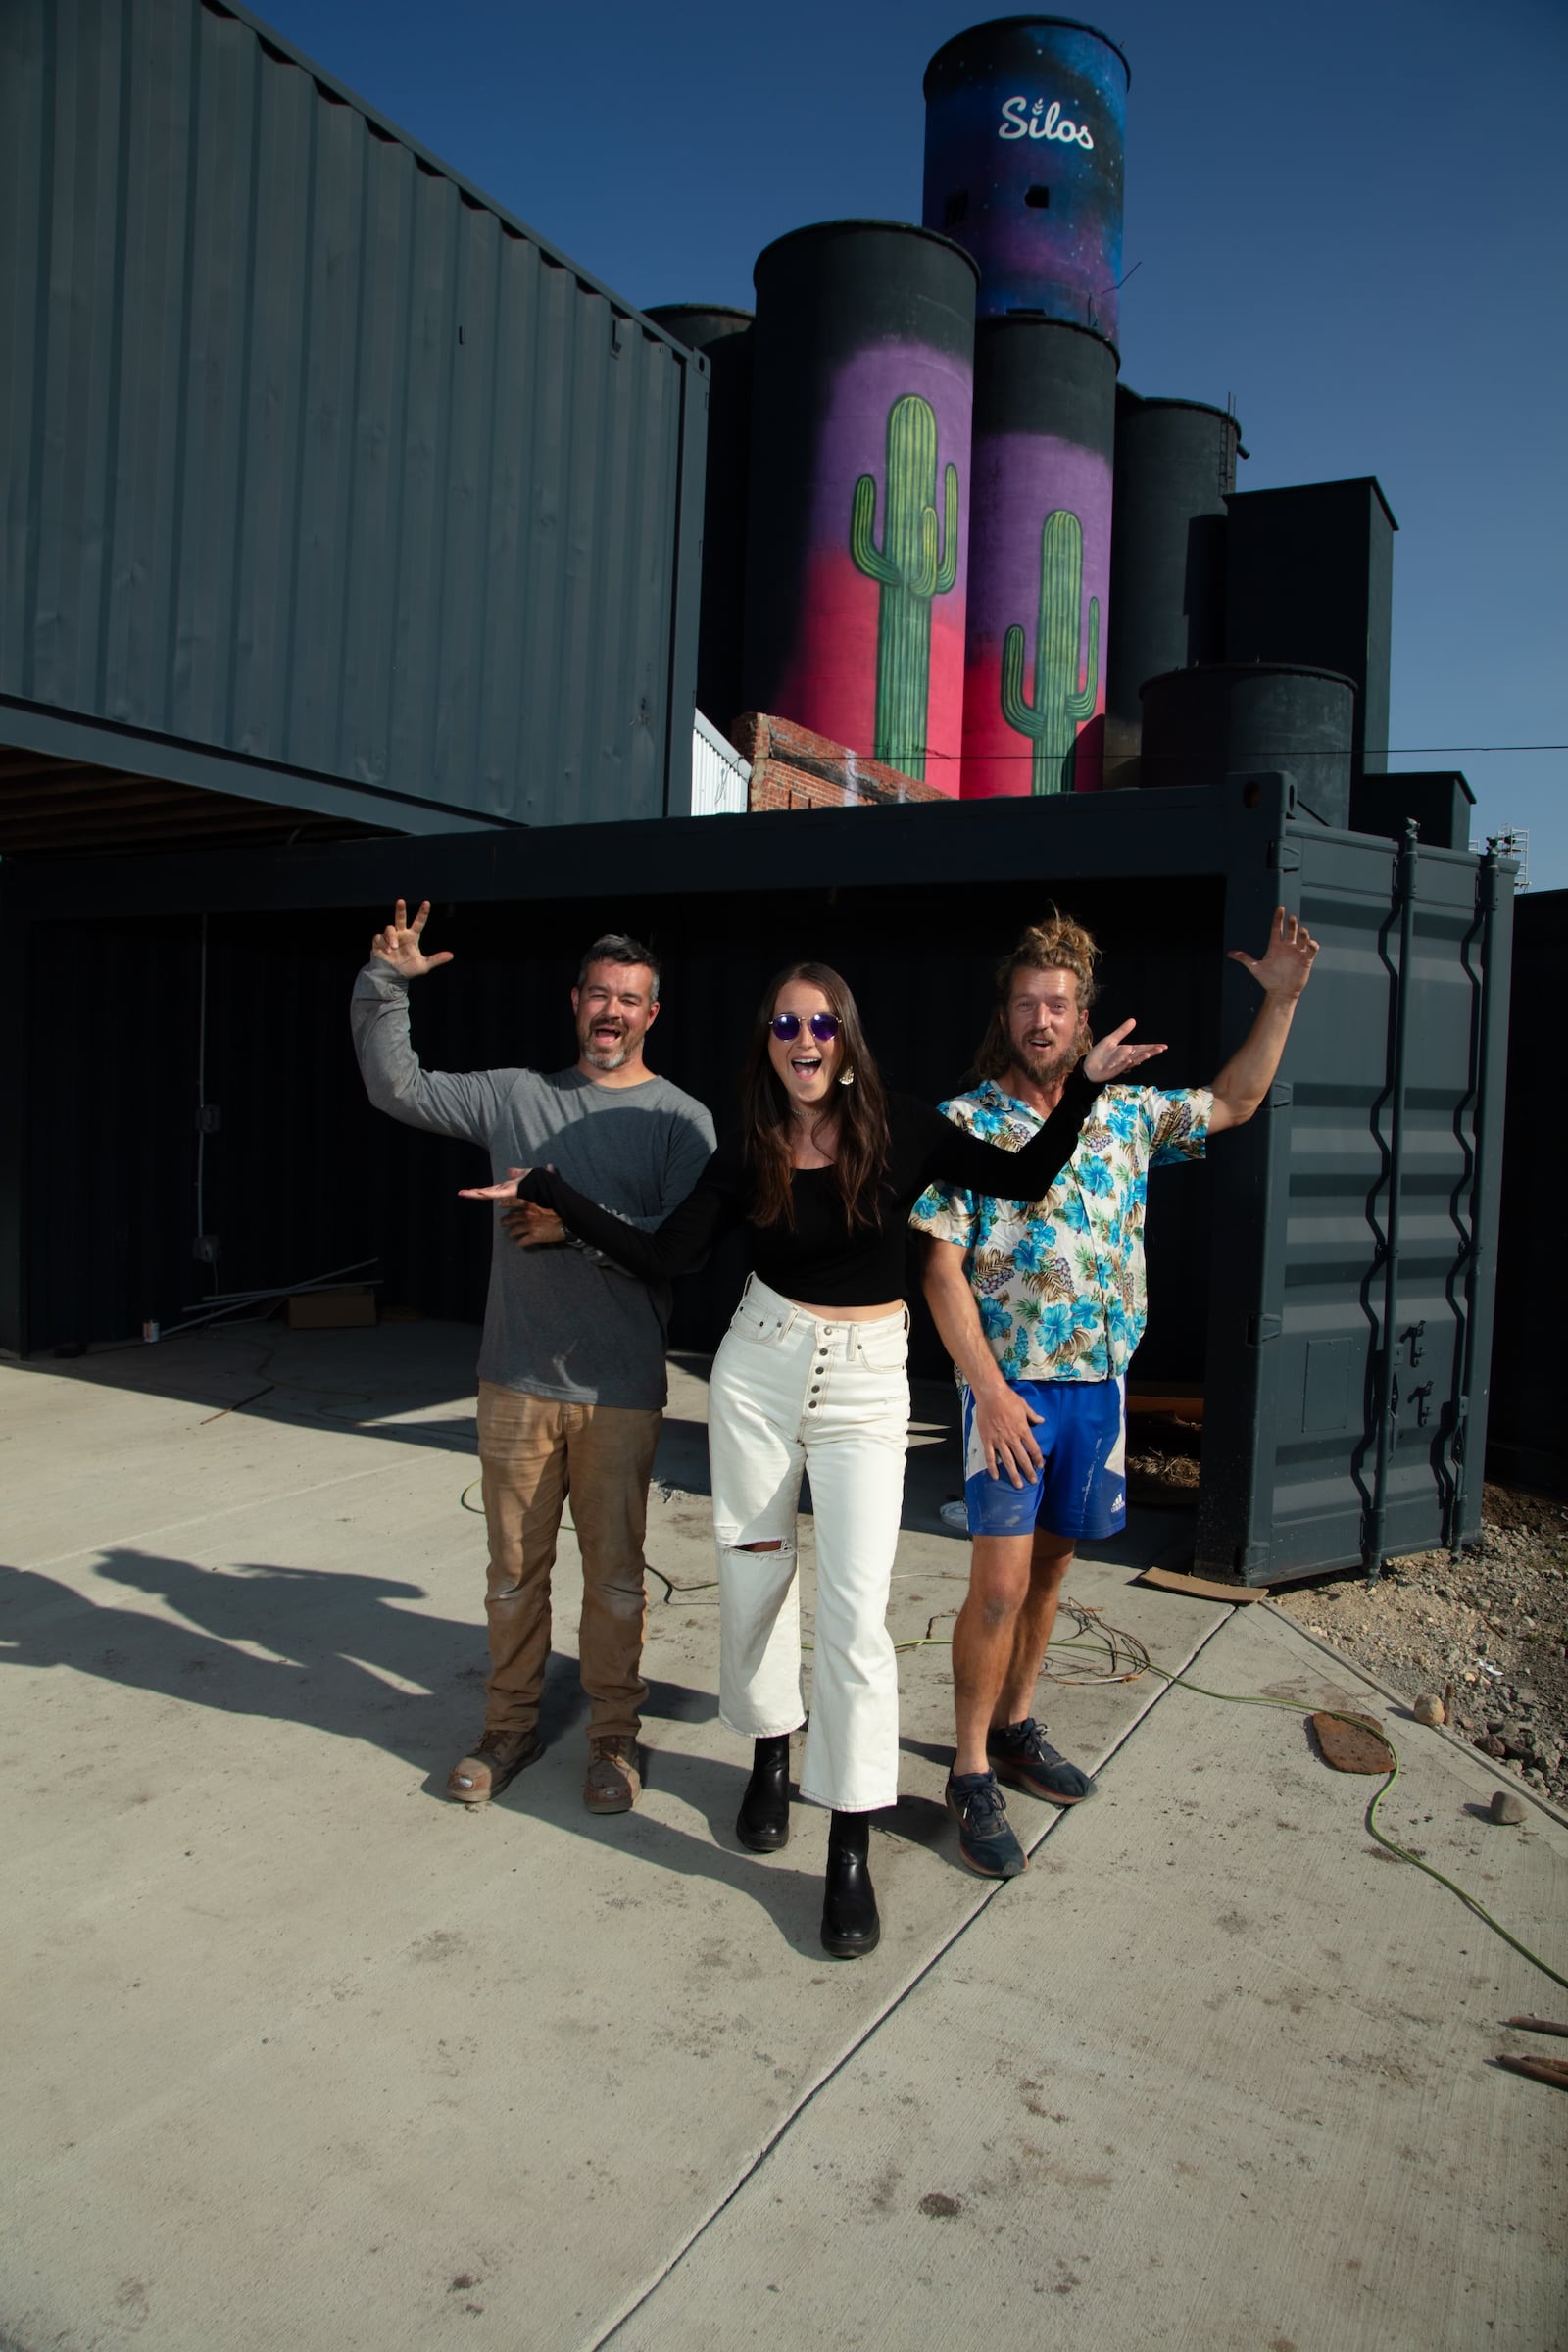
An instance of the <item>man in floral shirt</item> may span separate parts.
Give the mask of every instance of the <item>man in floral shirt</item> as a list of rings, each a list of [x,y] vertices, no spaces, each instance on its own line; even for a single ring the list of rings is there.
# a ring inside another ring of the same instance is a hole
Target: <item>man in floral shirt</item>
[[[1007,1819],[998,1780],[1062,1805],[1093,1793],[1093,1782],[1048,1743],[1029,1707],[1077,1542],[1102,1540],[1125,1524],[1125,1371],[1146,1326],[1147,1291],[1142,1241],[1149,1168],[1202,1157],[1209,1138],[1250,1118],[1270,1089],[1318,944],[1281,907],[1262,959],[1232,952],[1265,992],[1249,1037],[1209,1088],[1174,1090],[1116,1084],[1102,1090],[1067,1167],[1042,1201],[1026,1205],[933,1186],[917,1201],[910,1222],[927,1238],[924,1292],[962,1384],[967,1519],[973,1544],[970,1590],[952,1638],[958,1742],[947,1792],[964,1861],[983,1876],[1012,1877],[1027,1865]],[[1088,1022],[1099,950],[1086,930],[1055,914],[1028,932],[998,972],[998,1004],[975,1065],[983,1084],[943,1106],[955,1123],[1006,1147],[1025,1144],[1059,1101],[1066,1076],[1092,1043]]]

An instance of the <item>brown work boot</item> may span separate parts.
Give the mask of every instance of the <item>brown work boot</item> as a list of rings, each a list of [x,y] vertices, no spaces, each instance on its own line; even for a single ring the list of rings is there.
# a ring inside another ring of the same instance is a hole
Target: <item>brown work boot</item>
[[[640,1752],[636,1740],[625,1736],[590,1737],[590,1759],[584,1786],[584,1802],[589,1811],[600,1814],[616,1813],[631,1809],[641,1792]]]
[[[447,1794],[469,1807],[484,1804],[501,1792],[514,1776],[542,1753],[542,1742],[534,1727],[486,1729],[473,1750],[460,1759],[447,1778]]]

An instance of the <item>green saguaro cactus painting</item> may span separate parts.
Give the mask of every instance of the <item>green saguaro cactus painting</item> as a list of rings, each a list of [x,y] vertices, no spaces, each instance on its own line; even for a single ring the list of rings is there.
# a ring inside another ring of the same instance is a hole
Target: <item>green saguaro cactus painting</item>
[[[887,422],[883,542],[879,550],[873,541],[877,493],[873,475],[860,475],[854,489],[850,545],[857,568],[880,584],[874,756],[917,780],[924,781],[933,597],[951,592],[957,572],[958,478],[956,465],[946,465],[942,523],[937,515],[937,421],[931,405],[918,395],[906,395],[894,402]]]
[[[1025,632],[1021,626],[1008,626],[1004,638],[1001,684],[1002,712],[1008,726],[1034,740],[1032,790],[1037,797],[1073,791],[1077,727],[1094,712],[1098,690],[1100,612],[1098,598],[1089,599],[1087,654],[1079,670],[1084,532],[1077,514],[1061,509],[1047,515],[1042,531],[1040,592],[1036,643],[1033,705],[1025,700],[1023,690]]]

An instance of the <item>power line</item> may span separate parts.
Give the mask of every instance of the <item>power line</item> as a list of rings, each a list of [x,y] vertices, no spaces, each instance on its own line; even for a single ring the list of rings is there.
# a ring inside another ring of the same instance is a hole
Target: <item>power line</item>
[[[1568,742],[1556,743],[1495,745],[1365,747],[1360,757],[1386,758],[1397,756],[1457,757],[1568,752]],[[1291,746],[1256,749],[1249,764],[1258,766],[1267,759],[1322,759],[1354,757],[1356,747]],[[969,753],[945,751],[928,745],[909,748],[923,758],[956,762],[968,757],[988,760],[1032,760],[1033,751]],[[1144,760],[1192,761],[1192,753],[1155,755],[1142,754]],[[1080,731],[1079,742],[1092,720]]]

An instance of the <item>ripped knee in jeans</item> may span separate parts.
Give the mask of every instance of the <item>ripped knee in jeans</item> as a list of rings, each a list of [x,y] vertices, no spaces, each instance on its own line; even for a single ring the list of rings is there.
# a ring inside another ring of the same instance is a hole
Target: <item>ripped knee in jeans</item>
[[[784,1558],[793,1560],[795,1556],[795,1544],[789,1537],[735,1540],[721,1535],[716,1538],[720,1552],[736,1558],[753,1557],[769,1559]]]

